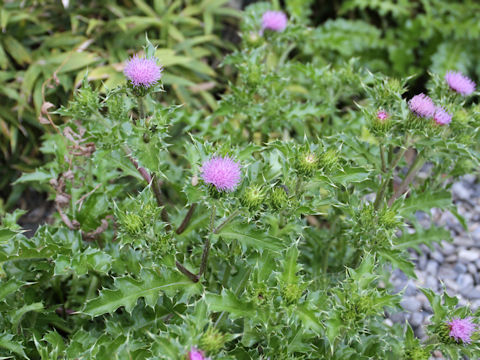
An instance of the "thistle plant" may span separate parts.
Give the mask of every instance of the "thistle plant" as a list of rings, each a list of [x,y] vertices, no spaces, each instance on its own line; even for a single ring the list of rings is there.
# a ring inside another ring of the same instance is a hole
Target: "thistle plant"
[[[156,49],[147,42],[144,57],[133,57],[125,67],[125,83],[101,96],[86,79],[71,104],[56,111],[66,122],[47,136],[42,150],[51,160],[33,175],[24,175],[19,181],[47,188],[56,210],[51,223],[42,225],[31,239],[14,223],[18,212],[4,218],[0,235],[0,356],[40,359],[44,358],[227,359],[427,359],[435,349],[454,360],[463,355],[478,356],[478,314],[458,305],[456,299],[424,290],[433,310],[425,342],[415,338],[409,324],[387,324],[384,312],[401,311],[400,296],[394,293],[386,275],[394,268],[413,278],[416,274],[407,249],[451,239],[449,233],[434,225],[424,230],[414,214],[436,208],[455,211],[448,188],[449,180],[466,173],[479,164],[477,147],[480,113],[473,97],[460,97],[441,74],[433,74],[425,93],[411,96],[406,92],[411,78],[393,79],[361,69],[352,61],[332,66],[322,63],[291,39],[315,40],[309,30],[288,19],[288,26],[266,27],[261,16],[272,9],[266,4],[257,4],[246,11],[243,38],[263,27],[265,36],[224,60],[238,70],[238,76],[208,118],[161,100],[161,75],[168,76],[168,65],[162,71]]]

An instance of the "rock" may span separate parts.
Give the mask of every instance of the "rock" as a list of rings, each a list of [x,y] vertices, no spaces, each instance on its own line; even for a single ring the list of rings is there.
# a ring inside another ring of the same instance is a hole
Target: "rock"
[[[471,192],[460,182],[458,182],[454,184],[451,189],[454,196],[463,200],[469,200],[471,196]]]
[[[443,254],[439,251],[437,250],[430,254],[430,257],[439,263],[443,263],[444,259],[444,258]]]
[[[450,289],[453,293],[457,293],[459,289],[457,282],[451,279],[445,279],[444,282],[447,287],[447,289]]]
[[[428,276],[426,280],[424,286],[424,287],[432,289],[433,291],[437,291],[438,289],[438,282],[437,278],[433,276]]]
[[[409,323],[410,323],[412,327],[417,327],[422,325],[423,321],[423,316],[421,313],[417,312],[410,314],[409,319]]]
[[[418,261],[418,266],[417,266],[419,270],[425,270],[427,263],[427,258],[425,253],[422,253]]]
[[[460,274],[457,279],[457,283],[458,283],[460,289],[464,288],[468,288],[473,287],[474,282],[473,278],[471,274],[465,273],[467,274]]]
[[[469,299],[480,299],[480,286],[478,285],[473,288],[464,289],[460,289],[460,293]]]
[[[404,323],[407,316],[408,315],[404,312],[397,312],[399,313],[394,313],[389,315],[389,318],[395,323]]]
[[[463,249],[459,251],[458,256],[460,261],[464,263],[474,262],[475,261],[479,259],[480,259],[480,252],[477,250],[473,249],[467,250],[468,249]]]
[[[477,176],[473,174],[470,174],[462,176],[462,181],[468,183],[469,185],[473,185],[475,182],[477,178]]]
[[[425,271],[430,274],[432,275],[436,275],[438,270],[439,265],[438,264],[436,261],[432,260],[431,260],[429,261],[428,262]]]
[[[474,231],[469,234],[471,235],[473,240],[477,243],[479,243],[480,241],[480,227],[477,227]]]
[[[458,260],[458,256],[456,254],[452,254],[452,255],[447,256],[445,260],[447,262],[453,263],[457,261]]]
[[[477,268],[475,264],[472,262],[470,263],[468,263],[467,266],[468,271],[470,274],[474,275],[478,274]]]
[[[450,267],[445,266],[441,266],[439,269],[438,274],[438,278],[443,280],[448,279],[452,279],[452,280],[457,278],[458,274]]]
[[[478,270],[479,269],[480,271],[480,259],[478,260],[477,261],[476,259],[475,264]]]
[[[444,241],[442,241],[441,246],[442,244],[442,248],[439,250],[444,254],[442,255],[448,256],[454,254],[456,251],[456,247],[452,244],[448,242]]]
[[[454,270],[459,274],[463,274],[467,272],[467,266],[462,263],[458,262],[454,267]]]
[[[414,297],[405,297],[400,303],[401,306],[406,310],[410,312],[417,312],[419,311],[421,307],[421,303]]]
[[[417,287],[412,280],[409,280],[407,283],[405,290],[404,295],[409,296],[414,296],[417,292],[418,291]]]

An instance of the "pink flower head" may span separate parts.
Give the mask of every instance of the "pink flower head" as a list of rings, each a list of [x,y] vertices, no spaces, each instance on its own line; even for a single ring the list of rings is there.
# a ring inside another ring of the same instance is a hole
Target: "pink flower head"
[[[204,354],[204,352],[194,347],[188,352],[187,357],[188,355],[188,360],[207,360],[207,359]]]
[[[435,106],[431,98],[426,95],[422,93],[421,94],[415,95],[408,103],[410,110],[417,115],[421,117],[428,118],[433,117],[435,110]]]
[[[286,28],[288,19],[284,12],[279,11],[267,11],[263,14],[262,19],[262,30],[266,29],[274,31],[281,32]]]
[[[205,183],[214,185],[219,191],[232,191],[239,185],[241,174],[239,163],[227,156],[225,157],[218,157],[216,156],[206,161],[202,164],[201,175]]]
[[[476,84],[469,78],[465,76],[458,72],[448,71],[445,76],[445,79],[451,89],[459,93],[464,96],[469,95],[475,91]]]
[[[381,110],[377,112],[377,119],[381,121],[382,122],[383,122],[387,119],[389,118],[389,114],[385,111],[383,110]]]
[[[448,322],[447,323],[450,329],[449,336],[453,338],[458,342],[460,340],[464,343],[470,344],[471,340],[471,336],[473,332],[477,330],[477,325],[472,322],[472,317],[468,317],[464,319],[455,318]]]
[[[435,108],[435,112],[433,118],[436,124],[441,125],[446,125],[450,123],[452,119],[452,115],[445,111],[445,109],[439,106]]]
[[[141,58],[136,55],[126,63],[124,71],[125,76],[127,77],[134,86],[142,86],[148,88],[153,85],[161,78],[161,74],[162,70],[161,66],[157,65],[157,60],[154,58]]]

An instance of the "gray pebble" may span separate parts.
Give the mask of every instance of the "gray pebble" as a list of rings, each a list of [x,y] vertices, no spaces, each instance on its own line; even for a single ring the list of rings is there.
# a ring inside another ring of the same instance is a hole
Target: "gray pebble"
[[[473,287],[474,282],[473,278],[471,274],[466,273],[464,274],[460,274],[457,279],[457,282],[460,288],[468,288]]]
[[[466,298],[471,299],[480,299],[480,286],[477,285],[476,287],[467,289],[460,289],[460,291]]]
[[[455,196],[463,200],[469,200],[471,196],[470,190],[466,188],[461,182],[457,182],[451,188],[454,195]]]
[[[454,267],[454,270],[459,274],[463,274],[467,272],[467,266],[462,263],[458,262]]]
[[[443,263],[444,259],[444,257],[440,251],[434,251],[434,252],[430,254],[430,257],[439,263]]]
[[[443,241],[442,244],[441,252],[446,256],[448,256],[454,254],[456,251],[456,247],[452,244],[445,241]]]
[[[441,268],[440,266],[438,273],[438,277],[443,280],[448,279],[456,279],[458,275],[451,267],[442,266]]]
[[[425,271],[430,274],[432,275],[436,275],[438,270],[439,265],[436,261],[432,260],[428,261]]]
[[[422,314],[418,312],[413,312],[415,313],[410,314],[409,319],[409,323],[410,323],[412,327],[417,327],[423,324],[423,316]]]
[[[461,262],[466,263],[473,262],[479,259],[480,259],[480,253],[478,250],[472,249],[469,250],[463,249],[459,251],[458,255]]]
[[[446,262],[453,263],[457,261],[458,260],[458,256],[456,254],[452,254],[452,255],[447,256],[445,260]]]
[[[400,303],[401,306],[406,310],[410,312],[417,312],[419,311],[421,307],[421,303],[416,298],[412,297],[405,297]]]

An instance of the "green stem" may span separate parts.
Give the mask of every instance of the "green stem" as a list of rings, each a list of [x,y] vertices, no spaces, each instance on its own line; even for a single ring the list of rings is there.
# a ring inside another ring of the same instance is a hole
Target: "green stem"
[[[381,165],[382,172],[385,173],[386,171],[386,165],[385,152],[384,147],[381,143],[380,145],[380,149]]]
[[[214,232],[214,222],[216,214],[216,207],[214,202],[212,209],[212,211],[210,219],[210,231],[205,243],[202,255],[201,263],[199,272],[197,276],[200,279],[206,269],[208,258],[210,247],[211,236]]]
[[[217,234],[220,230],[230,222],[238,215],[240,214],[240,210],[237,209],[230,215],[218,226],[213,230],[213,234]]]
[[[144,102],[143,97],[138,96],[137,99],[138,109],[139,115],[139,119],[145,119],[145,106]]]
[[[404,147],[401,147],[397,153],[387,174],[384,179],[383,183],[377,192],[374,204],[375,211],[376,209],[377,211],[383,199],[386,190],[390,181],[390,179],[395,169],[401,160],[404,154],[409,146],[409,138],[407,134]]]
[[[183,233],[185,231],[189,224],[195,210],[197,206],[197,203],[192,203],[184,219],[179,227],[177,228],[176,233],[179,234]]]
[[[408,186],[415,176],[418,170],[422,167],[425,162],[425,158],[423,157],[421,153],[419,153],[407,172],[407,174],[400,185],[391,197],[388,202],[388,206],[390,207],[397,198],[402,195]]]

